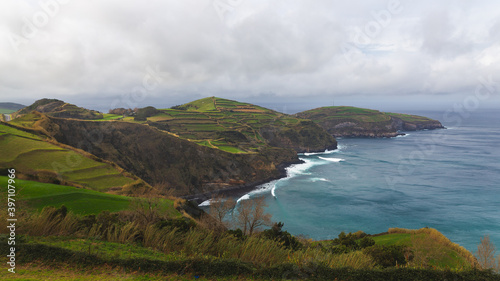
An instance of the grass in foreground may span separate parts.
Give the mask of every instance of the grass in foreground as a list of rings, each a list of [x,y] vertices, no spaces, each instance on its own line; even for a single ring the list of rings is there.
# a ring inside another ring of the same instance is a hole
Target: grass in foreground
[[[31,262],[26,264],[16,265],[16,274],[8,273],[0,275],[0,280],[30,280],[37,281],[41,280],[52,281],[75,280],[84,281],[116,281],[126,280],[135,281],[144,281],[149,280],[153,281],[174,280],[184,281],[196,279],[201,281],[208,280],[258,280],[253,278],[227,277],[221,278],[219,277],[210,279],[191,274],[187,274],[181,275],[174,273],[168,275],[139,272],[125,271],[121,268],[108,266],[106,265],[93,267],[92,270],[84,267],[75,267],[74,265],[56,264],[45,264],[42,262]],[[7,262],[6,258],[1,258],[0,261],[3,265]]]
[[[217,279],[254,278],[269,280],[291,279],[352,280],[497,280],[499,276],[487,271],[481,271],[468,268],[437,269],[429,267],[408,266],[398,267],[392,266],[383,268],[373,261],[377,259],[364,251],[355,251],[347,253],[332,252],[327,248],[321,248],[305,242],[298,248],[287,248],[279,241],[266,236],[268,232],[243,237],[223,230],[211,230],[202,224],[196,225],[183,219],[164,219],[139,223],[134,217],[133,213],[121,214],[102,213],[95,217],[83,217],[64,212],[63,209],[47,208],[42,212],[24,220],[18,231],[19,237],[17,246],[19,264],[45,264],[57,269],[63,263],[72,268],[91,270],[104,267],[153,276],[174,276],[191,277],[198,276]],[[5,251],[7,246],[6,241],[0,241],[0,251]],[[430,230],[429,235],[440,237]],[[4,240],[7,236],[3,235],[0,240]]]

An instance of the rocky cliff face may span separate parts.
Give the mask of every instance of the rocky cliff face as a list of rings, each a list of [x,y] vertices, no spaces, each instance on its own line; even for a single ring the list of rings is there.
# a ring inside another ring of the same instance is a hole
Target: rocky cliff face
[[[158,186],[175,190],[175,195],[187,195],[207,192],[260,182],[276,178],[281,175],[277,166],[281,164],[299,161],[293,149],[269,148],[258,154],[234,154],[196,144],[170,135],[155,128],[143,125],[123,122],[98,122],[62,119],[49,117],[50,121],[43,124],[47,132],[59,142],[84,150],[104,159],[114,162],[128,171],[138,176],[153,186]]]
[[[370,137],[374,138],[385,137],[393,137],[402,134],[395,130],[390,121],[381,122],[377,123],[369,123],[361,122],[354,120],[350,120],[346,119],[341,121],[335,120],[327,120],[317,123],[333,136],[338,137]]]
[[[411,121],[404,121],[396,117],[392,116],[394,129],[402,131],[411,131],[424,130],[443,129],[444,127],[439,121],[435,120]]]
[[[333,136],[326,133],[320,126],[309,120],[305,120],[294,126],[290,125],[286,127],[279,126],[265,127],[260,130],[261,135],[266,139],[271,146],[292,149],[299,153],[310,152],[322,152],[326,150],[333,150],[337,148],[337,142]]]

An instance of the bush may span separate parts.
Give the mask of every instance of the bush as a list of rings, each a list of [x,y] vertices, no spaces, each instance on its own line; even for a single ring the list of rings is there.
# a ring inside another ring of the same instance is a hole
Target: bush
[[[270,239],[276,241],[280,243],[286,248],[294,250],[299,250],[302,246],[302,244],[293,236],[288,232],[286,231],[282,231],[283,224],[284,223],[280,222],[278,223],[274,223],[274,224],[271,229],[265,230],[262,232],[262,236],[268,239]]]
[[[352,251],[355,251],[369,247],[374,245],[375,241],[371,238],[366,236],[368,235],[361,231],[357,231],[359,232],[345,234],[345,232],[341,232],[338,236],[338,238],[335,238],[332,242],[333,246],[330,251],[335,254],[339,254],[348,253]]]
[[[146,121],[147,119],[147,117],[151,117],[161,112],[154,107],[150,106],[147,107],[138,109],[134,118],[135,121]]]
[[[361,239],[360,239],[358,243],[360,248],[362,249],[375,245],[375,240],[373,238],[369,237],[365,237]]]
[[[239,229],[233,230],[228,230],[227,232],[228,234],[233,236],[240,240],[245,240],[246,238],[246,236],[244,235],[242,230],[238,228]]]
[[[372,257],[375,262],[379,265],[383,267],[388,267],[393,266],[402,265],[406,264],[406,260],[404,254],[406,247],[393,245],[389,246],[374,245],[363,250],[364,253]]]

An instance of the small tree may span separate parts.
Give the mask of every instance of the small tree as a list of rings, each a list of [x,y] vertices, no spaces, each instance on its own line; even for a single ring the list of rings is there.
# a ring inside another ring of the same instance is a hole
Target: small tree
[[[135,218],[135,221],[139,222],[142,225],[147,225],[152,223],[156,223],[158,221],[163,217],[160,212],[161,204],[160,198],[153,196],[155,195],[149,195],[151,196],[140,198],[136,198],[132,199],[130,207]]]
[[[251,235],[257,229],[262,226],[271,224],[271,215],[264,212],[264,208],[266,205],[263,198],[256,198],[258,199],[247,200],[243,200],[238,204],[237,209],[238,213],[237,218],[237,225],[242,228],[245,235]]]
[[[227,214],[229,214],[235,207],[236,203],[234,199],[230,197],[228,198],[224,198],[223,196],[219,195],[214,195],[210,201],[210,205],[209,212],[221,225],[227,226],[227,223],[223,221]]]
[[[496,250],[494,245],[490,240],[489,235],[484,236],[486,237],[480,238],[481,242],[476,253],[476,257],[480,266],[484,269],[487,269],[494,268],[499,265],[495,265],[495,254]]]

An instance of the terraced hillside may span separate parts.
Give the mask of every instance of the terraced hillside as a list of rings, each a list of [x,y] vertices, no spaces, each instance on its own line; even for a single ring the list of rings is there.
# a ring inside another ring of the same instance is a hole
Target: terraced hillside
[[[293,149],[298,152],[322,151],[336,148],[336,141],[313,122],[254,105],[215,97],[209,97],[169,109],[159,110],[155,115],[147,117],[147,121],[142,122],[171,134],[207,147],[215,148],[232,153],[257,153],[265,147],[270,146]],[[127,117],[125,121],[133,121],[133,117]]]
[[[15,119],[10,123],[35,130],[54,139],[60,143],[84,149],[88,153],[117,164],[152,185],[157,185],[174,191],[176,195],[189,195],[242,186],[248,187],[282,176],[284,165],[299,161],[295,152],[313,152],[336,148],[336,140],[315,123],[246,103],[212,97],[199,100],[169,109],[158,110],[152,107],[134,110],[132,116],[120,116],[116,114],[103,115],[101,119],[85,121],[72,118],[51,117],[45,114],[54,115],[45,104],[50,105],[54,103],[47,99],[38,101],[28,108],[43,108],[46,114],[30,112]],[[33,165],[46,169],[42,162],[34,160]],[[74,179],[70,177],[80,172],[68,173],[68,180]],[[89,167],[89,171],[97,172],[95,168]],[[101,177],[107,175],[107,171],[102,171]]]
[[[102,191],[107,191],[111,189],[121,189],[125,186],[136,184],[144,186],[146,184],[139,179],[131,175],[127,175],[120,168],[91,155],[80,153],[76,150],[58,145],[53,142],[46,141],[39,136],[16,128],[5,124],[0,124],[0,154],[3,156],[0,160],[0,169],[9,168],[14,168],[27,179],[34,179],[42,181],[67,184]]]
[[[334,106],[330,107],[322,107],[295,114],[297,117],[310,119],[322,127],[331,134],[338,137],[344,136],[351,137],[394,137],[401,134],[399,131],[412,131],[416,130],[444,128],[439,121],[420,116],[395,113],[387,113],[376,110],[345,106]]]

